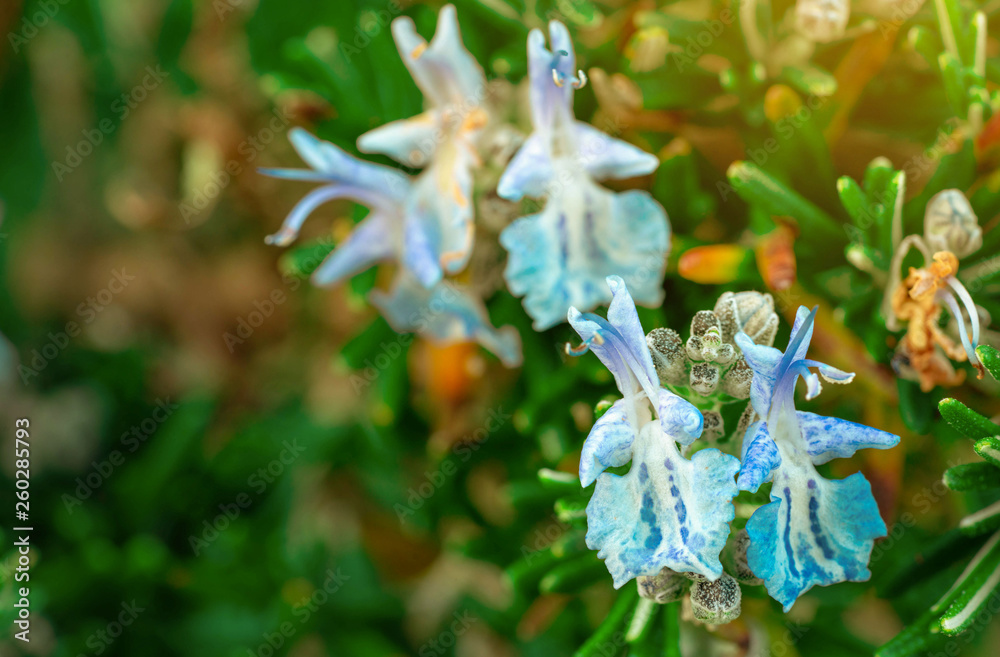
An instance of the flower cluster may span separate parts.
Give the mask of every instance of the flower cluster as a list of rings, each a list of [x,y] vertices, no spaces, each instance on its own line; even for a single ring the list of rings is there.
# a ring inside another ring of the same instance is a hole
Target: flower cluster
[[[390,123],[360,136],[356,145],[361,152],[382,154],[421,172],[413,178],[396,169],[361,161],[297,128],[292,130],[290,139],[310,170],[265,169],[267,176],[324,183],[301,200],[269,242],[285,246],[295,239],[308,214],[331,199],[347,198],[367,206],[372,211],[312,275],[316,285],[332,285],[379,262],[392,261],[399,267],[390,292],[374,292],[370,300],[399,332],[417,331],[439,341],[478,341],[510,367],[521,363],[520,336],[513,327],[493,328],[480,298],[447,278],[465,272],[473,249],[475,175],[482,167],[485,135],[498,128],[497,112],[488,105],[484,72],[463,45],[453,5],[442,8],[436,33],[429,45],[418,35],[410,18],[395,19],[392,31],[399,53],[426,99],[428,110],[415,117]],[[511,292],[525,297],[524,305],[539,331],[562,321],[571,305],[589,309],[610,299],[602,282],[606,275],[622,274],[644,304],[658,303],[670,235],[665,211],[644,191],[613,193],[597,185],[595,179],[634,177],[650,173],[659,165],[656,157],[572,118],[572,92],[586,82],[582,72],[574,73],[575,59],[567,28],[555,21],[550,26],[554,53],[546,49],[544,35],[536,29],[528,37],[531,109],[534,129],[500,177],[496,192],[501,198],[548,197],[543,212],[520,218],[503,231],[499,240],[510,254],[505,274]]]
[[[637,576],[641,594],[662,603],[676,598],[685,588],[682,578],[694,580],[691,601],[697,618],[724,623],[740,612],[737,579],[749,584],[761,579],[771,595],[788,609],[811,586],[865,580],[873,539],[886,533],[867,480],[859,473],[838,482],[822,478],[814,467],[864,448],[890,448],[898,442],[898,436],[858,424],[795,410],[794,389],[800,376],[807,384],[807,398],[815,397],[822,387],[813,367],[828,381],[847,384],[854,376],[806,358],[816,311],[800,308],[785,352],[771,347],[777,325],[763,295],[729,295],[722,298],[714,313],[698,313],[686,350],[680,350],[679,338],[670,341],[674,368],[655,365],[664,359],[661,347],[664,333],[656,330],[645,340],[632,301],[621,278],[608,277],[613,296],[607,320],[570,309],[569,320],[584,342],[573,354],[592,350],[612,372],[623,396],[597,420],[582,448],[579,477],[583,487],[597,481],[588,509],[587,545],[605,560],[617,588]],[[752,405],[739,459],[714,448],[693,449],[705,423],[698,408],[663,386],[658,370],[674,376],[682,352],[706,357],[706,349],[716,362],[744,362],[752,373],[748,394]],[[732,501],[740,490],[755,492],[764,482],[772,482],[771,502],[754,511],[744,533],[737,534],[735,578],[724,572],[719,556],[728,538],[735,511]],[[632,464],[625,475],[603,472],[607,468],[627,465]]]

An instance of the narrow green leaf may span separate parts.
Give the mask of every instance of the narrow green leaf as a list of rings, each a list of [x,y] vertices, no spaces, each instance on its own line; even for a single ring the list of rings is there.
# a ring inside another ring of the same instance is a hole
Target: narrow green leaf
[[[907,36],[907,40],[910,45],[927,63],[932,68],[937,65],[937,57],[941,47],[940,40],[926,26],[918,25],[910,29]]]
[[[1000,436],[994,436],[978,440],[975,445],[975,452],[980,456],[995,467],[1000,469]]]
[[[988,345],[979,345],[976,349],[976,354],[984,366],[997,381],[1000,381],[1000,351],[993,347]],[[1000,271],[1000,266],[997,270]]]
[[[555,504],[555,511],[558,519],[562,522],[567,523],[586,519],[586,507],[589,501],[588,499],[576,496],[560,498]]]
[[[804,233],[813,235],[814,239],[829,239],[839,243],[846,242],[847,234],[835,220],[818,207],[771,176],[752,163],[743,161],[736,161],[729,168],[727,174],[731,185],[747,203],[758,206],[764,211],[774,216],[790,216],[797,220]]]
[[[1000,528],[1000,502],[997,502],[985,508],[963,518],[959,523],[959,529],[964,533],[971,536],[975,536],[985,534]]]
[[[597,558],[596,553],[588,551],[557,565],[542,578],[539,584],[539,590],[545,593],[571,593],[579,590],[609,576],[603,561]]]
[[[947,398],[940,401],[939,408],[942,418],[961,434],[973,440],[989,437],[1000,434],[1000,427],[982,415],[972,410],[962,403],[952,398]]]
[[[907,381],[900,378],[897,382],[900,414],[906,426],[912,431],[919,434],[927,433],[933,417],[933,404],[928,393],[924,393],[916,382]]]
[[[1000,583],[1000,533],[997,533],[986,543],[957,582],[953,590],[958,594],[942,616],[941,627],[945,634],[952,635],[963,633],[974,622],[978,612],[995,595],[995,591]]]
[[[624,624],[627,617],[637,602],[638,595],[637,586],[626,586],[619,592],[618,597],[602,623],[592,635],[575,654],[575,657],[604,657],[615,654],[619,651],[621,647],[614,637]]]
[[[945,471],[943,479],[946,486],[955,491],[964,491],[985,490],[1000,487],[1000,470],[989,463],[976,462],[954,466]]]
[[[562,494],[567,494],[576,493],[581,491],[580,481],[578,477],[572,474],[544,468],[538,471],[537,476],[543,488]]]
[[[868,204],[866,196],[858,183],[848,176],[843,176],[837,180],[837,189],[841,202],[856,225],[863,229],[870,225],[871,220],[868,211]]]
[[[964,118],[968,112],[968,100],[965,82],[965,70],[960,62],[948,52],[939,55],[939,64],[942,74],[946,96],[955,115]]]

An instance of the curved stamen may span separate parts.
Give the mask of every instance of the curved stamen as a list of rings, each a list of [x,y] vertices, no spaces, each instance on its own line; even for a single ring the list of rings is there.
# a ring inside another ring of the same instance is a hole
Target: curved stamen
[[[579,346],[573,347],[570,343],[566,343],[565,348],[567,355],[574,356],[574,357],[584,355],[590,348],[592,343],[599,346],[604,344],[604,338],[598,333],[596,332],[590,339],[582,342]]]
[[[984,374],[984,369],[975,352],[975,348],[978,343],[978,314],[970,297],[966,306],[967,310],[972,303],[971,311],[975,314],[969,319],[973,327],[974,339],[970,341],[964,316],[952,292],[946,289],[940,289],[936,296],[945,302],[958,325],[959,334],[963,347],[966,352],[969,361],[977,370],[977,378],[982,378]]]
[[[971,343],[972,341],[972,351],[970,354],[970,362],[977,366],[978,360],[975,354],[975,348],[978,346],[980,334],[979,317],[978,311],[974,302],[966,288],[953,276],[947,276],[946,281],[964,305],[969,314],[969,318],[972,330]]]

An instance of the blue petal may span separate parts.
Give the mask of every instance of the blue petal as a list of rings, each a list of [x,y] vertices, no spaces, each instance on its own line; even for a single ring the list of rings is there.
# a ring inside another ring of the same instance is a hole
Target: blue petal
[[[409,178],[398,170],[357,159],[331,143],[318,139],[303,129],[296,127],[289,132],[289,139],[299,155],[315,172],[322,175],[322,179],[332,183],[337,183],[362,194],[360,197],[347,195],[366,204],[402,200],[409,191]],[[265,170],[281,177],[307,179],[300,173],[285,173],[281,170]]]
[[[497,185],[497,194],[502,198],[513,201],[519,200],[525,196],[540,197],[546,195],[548,186],[554,175],[547,137],[534,132],[522,145],[505,169]]]
[[[704,424],[704,418],[701,412],[692,404],[669,390],[660,389],[657,407],[659,419],[664,433],[683,445],[689,445],[702,435]]]
[[[597,421],[592,428],[582,448],[579,471],[581,485],[587,488],[606,468],[625,465],[631,458],[633,442],[635,438],[635,429],[630,422],[626,406],[626,401],[622,399],[615,402]]]
[[[280,178],[328,183],[306,195],[290,213],[277,233],[267,238],[268,243],[285,246],[295,240],[306,218],[320,205],[335,198],[349,198],[388,215],[397,212],[401,203],[411,191],[410,178],[394,169],[362,161],[349,155],[334,145],[316,138],[301,128],[293,128],[290,134],[290,141],[302,157],[314,170],[278,169],[260,169],[262,174]]]
[[[632,467],[624,477],[603,472],[598,478],[595,491],[587,507],[588,525],[586,540],[589,548],[598,550],[598,556],[604,560],[617,588],[638,575],[656,575],[665,567],[681,572],[694,572],[713,580],[723,574],[719,556],[729,534],[729,522],[736,516],[732,500],[737,492],[734,476],[739,466],[737,459],[713,449],[700,450],[690,461],[678,456],[672,437],[664,435],[659,422],[647,423],[635,443]]]
[[[407,17],[398,18],[392,22],[392,33],[401,57],[421,91],[437,107],[451,105],[464,106],[481,101],[485,94],[485,78],[481,67],[463,45],[454,5],[445,5],[440,12],[435,34],[430,44],[417,34],[413,21]]]
[[[552,48],[551,52],[545,46],[545,36],[541,30],[532,30],[528,38],[528,52],[530,87],[530,99],[534,129],[546,140],[550,139],[554,129],[560,124],[568,128],[572,121],[572,106],[574,89],[571,82],[576,74],[574,49],[568,31],[562,23],[553,20],[549,25]],[[554,77],[561,78],[562,86],[556,84]]]
[[[768,433],[766,424],[763,420],[754,423],[748,428],[743,440],[741,459],[742,463],[737,483],[740,490],[754,492],[764,483],[770,480],[773,470],[781,465],[781,459],[777,448]]]
[[[508,367],[518,367],[522,361],[521,343],[519,335],[514,327],[506,326],[496,329],[490,322],[482,301],[456,286],[445,282],[439,283],[429,290],[407,276],[400,276],[388,294],[377,291],[371,292],[370,299],[397,332],[416,332],[432,340],[443,343],[475,341],[494,354]]]
[[[586,123],[576,122],[577,151],[589,175],[596,180],[629,178],[648,174],[658,169],[659,161],[656,156],[626,142],[614,138]]]
[[[590,314],[584,315],[572,308],[568,311],[569,321],[584,342],[584,348],[592,350],[614,375],[620,391],[627,395],[633,391],[633,386],[629,385],[630,375],[636,376],[643,388],[652,393],[654,382],[658,383],[656,371],[634,303],[627,287],[619,276],[608,276],[605,282],[613,295],[606,319]]]
[[[741,331],[734,337],[748,365],[753,371],[750,397],[752,406],[759,415],[766,417],[769,411],[775,385],[778,365],[781,361],[783,354],[779,349],[764,345],[756,345],[751,338]]]
[[[836,418],[817,415],[813,413],[798,411],[797,417],[807,444],[807,448],[814,464],[819,465],[837,458],[850,458],[857,450],[869,448],[886,449],[896,446],[900,440],[899,436],[864,425]]]
[[[380,213],[373,213],[359,224],[347,239],[334,250],[313,273],[312,278],[315,285],[320,286],[332,285],[339,281],[362,271],[379,261],[391,257],[394,251],[392,227],[387,217]]]
[[[518,219],[503,231],[499,239],[510,255],[504,276],[512,293],[525,296],[524,307],[533,320],[536,330],[544,330],[564,320],[570,307],[586,311],[610,300],[604,280],[608,275],[620,275],[637,301],[645,305],[657,305],[662,299],[661,283],[671,234],[665,212],[646,192],[636,191],[614,194],[594,184],[587,178],[579,178],[573,184],[560,185],[558,193],[551,196],[542,212]]]
[[[860,472],[838,482],[823,479],[810,467],[806,469],[796,468],[790,473],[783,467],[776,471],[771,496],[772,502],[756,510],[746,525],[751,543],[748,552],[748,562],[753,573],[763,580],[770,595],[781,603],[787,613],[800,595],[815,585],[823,586],[845,581],[866,581],[870,576],[868,565],[874,539],[886,535],[885,525],[880,516],[868,482]]]
[[[435,152],[440,141],[438,115],[434,112],[427,112],[412,118],[394,121],[364,133],[357,140],[358,149],[363,152],[384,154],[407,166],[414,167],[424,167]]]

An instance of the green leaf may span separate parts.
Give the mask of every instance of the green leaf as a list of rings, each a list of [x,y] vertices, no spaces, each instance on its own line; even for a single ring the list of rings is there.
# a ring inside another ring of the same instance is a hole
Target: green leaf
[[[976,354],[986,369],[998,381],[1000,381],[1000,351],[993,347],[988,345],[979,345],[976,349]]]
[[[544,593],[574,593],[602,579],[606,579],[609,575],[603,561],[598,559],[595,552],[589,551],[574,558],[559,564],[541,579],[538,589]]]
[[[1000,501],[965,517],[959,523],[959,529],[964,533],[971,536],[975,536],[985,534],[1000,528]]]
[[[927,63],[929,67],[933,68],[937,63],[937,56],[941,49],[941,44],[939,39],[926,27],[918,24],[910,29],[907,36],[907,40],[910,45]]]
[[[638,595],[637,586],[626,586],[620,591],[616,600],[603,621],[592,636],[586,641],[576,653],[574,657],[604,657],[610,654],[616,654],[621,646],[614,636],[624,624],[626,619],[637,602]]]
[[[736,161],[729,167],[727,175],[732,186],[747,203],[758,206],[762,210],[773,216],[789,216],[797,220],[805,235],[810,235],[815,239],[828,239],[840,244],[846,242],[847,234],[834,219],[818,207],[771,176],[752,163],[744,161]]]
[[[1000,583],[1000,533],[997,533],[988,541],[974,558],[952,589],[957,595],[943,615],[941,621],[941,628],[944,633],[950,635],[960,634],[970,627],[975,620],[979,610],[993,598],[992,594]]]
[[[959,117],[965,117],[968,112],[968,100],[965,82],[965,70],[960,62],[950,53],[945,52],[939,56],[939,64],[942,74],[946,95],[955,115]]]
[[[946,486],[955,491],[966,491],[983,490],[1000,487],[1000,470],[989,463],[976,462],[954,466],[945,471],[943,479]]]
[[[995,467],[1000,469],[1000,436],[994,436],[981,439],[976,442],[975,447],[976,453]]]
[[[579,493],[581,490],[580,479],[575,475],[546,468],[538,470],[537,477],[543,488],[564,494]]]
[[[837,182],[837,189],[842,203],[856,225],[864,230],[870,223],[870,217],[868,211],[868,203],[866,195],[859,185],[853,179],[848,176],[842,176]]]
[[[939,409],[943,418],[955,429],[963,435],[973,440],[989,437],[1000,434],[1000,427],[982,415],[972,410],[962,403],[952,398],[945,398],[939,404]]]

